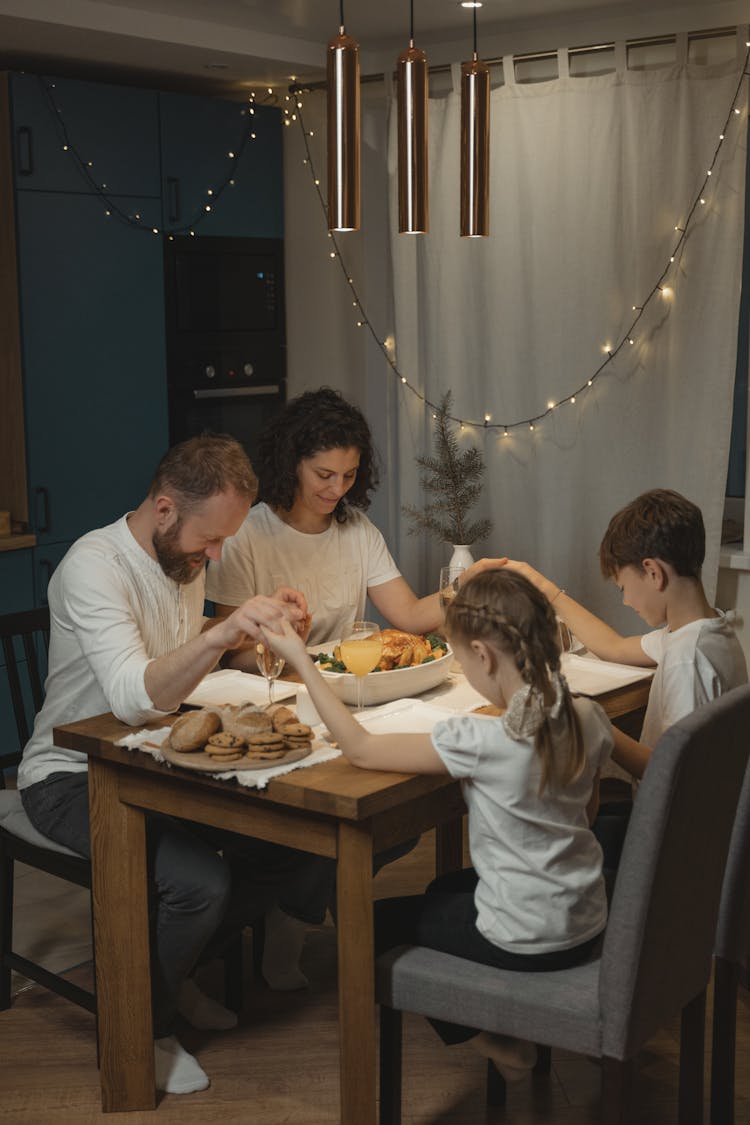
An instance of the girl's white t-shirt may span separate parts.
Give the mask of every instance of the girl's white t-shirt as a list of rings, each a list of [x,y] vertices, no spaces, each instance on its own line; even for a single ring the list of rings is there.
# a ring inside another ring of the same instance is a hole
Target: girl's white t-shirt
[[[611,754],[613,739],[610,725],[602,709],[590,699],[573,700],[581,726],[587,761],[582,775],[559,793],[548,788],[538,795],[541,764],[531,739],[516,741],[507,734],[501,717],[456,716],[437,724],[432,734],[433,745],[451,776],[460,780],[468,812],[470,855],[479,878],[475,898],[478,913],[477,926],[484,937],[502,949],[521,954],[540,954],[570,949],[598,935],[606,925],[607,908],[600,847],[588,825],[586,807],[591,796],[594,776]]]
[[[330,527],[322,533],[310,534],[298,531],[279,519],[264,502],[252,507],[236,535],[224,541],[220,562],[209,563],[206,584],[206,598],[221,604],[237,606],[256,594],[270,595],[278,586],[289,586],[304,593],[313,619],[309,644],[320,644],[344,635],[355,619],[363,619],[368,589],[399,577],[400,573],[380,532],[362,512],[352,508],[343,524],[333,520]]]

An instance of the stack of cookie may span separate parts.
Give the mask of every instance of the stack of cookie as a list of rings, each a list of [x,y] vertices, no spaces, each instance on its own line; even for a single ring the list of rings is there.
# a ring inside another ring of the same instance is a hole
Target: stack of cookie
[[[241,706],[229,706],[208,710],[191,711],[179,717],[172,726],[169,741],[170,748],[183,753],[203,751],[220,767],[238,763],[277,762],[292,752],[311,748],[313,736],[312,728],[299,722],[296,713],[282,704],[262,710],[251,704]]]

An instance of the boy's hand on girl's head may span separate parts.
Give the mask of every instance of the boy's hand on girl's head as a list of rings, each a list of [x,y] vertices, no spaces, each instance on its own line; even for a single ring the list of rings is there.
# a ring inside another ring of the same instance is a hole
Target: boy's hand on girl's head
[[[467,581],[471,578],[487,570],[495,570],[505,565],[509,560],[505,557],[501,558],[483,558],[475,562],[462,573],[458,576],[458,584],[459,588]]]
[[[551,601],[560,591],[559,587],[524,561],[505,559],[503,565],[508,568],[520,574],[524,577]]]

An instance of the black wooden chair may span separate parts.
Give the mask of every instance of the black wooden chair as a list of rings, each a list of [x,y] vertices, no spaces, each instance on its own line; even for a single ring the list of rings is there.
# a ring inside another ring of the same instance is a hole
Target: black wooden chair
[[[38,833],[26,816],[17,790],[5,789],[4,778],[0,795],[0,1011],[11,1006],[11,969],[16,971],[93,1013],[96,1009],[95,994],[13,950],[14,869],[17,861],[82,887],[91,888],[90,861]],[[17,744],[0,752],[0,767],[5,768],[17,764],[30,734],[34,716],[43,703],[44,667],[49,640],[49,609],[43,608],[0,616],[0,635],[11,702],[17,733]]]
[[[5,788],[4,770],[19,763],[23,749],[30,735],[30,725],[29,716],[33,717],[41,707],[44,696],[44,671],[42,657],[43,652],[45,666],[49,640],[49,611],[47,607],[0,616],[0,637],[5,665],[10,699],[18,737],[18,744],[8,748],[0,746],[0,788]]]
[[[4,784],[0,792],[0,1011],[11,1007],[11,970],[15,971],[96,1015],[95,992],[83,988],[13,949],[14,864],[19,862],[85,888],[91,888],[91,868],[89,860],[42,835],[33,827],[24,810],[19,793],[14,789],[5,789]],[[0,616],[0,635],[18,739],[17,744],[10,750],[4,748],[0,756],[0,767],[17,765],[30,734],[34,715],[42,707],[45,666],[49,637],[49,611],[47,607]],[[237,1010],[241,1007],[243,972],[241,935],[224,952],[224,984],[226,1003]],[[262,948],[262,925],[260,920],[254,926],[254,961]]]

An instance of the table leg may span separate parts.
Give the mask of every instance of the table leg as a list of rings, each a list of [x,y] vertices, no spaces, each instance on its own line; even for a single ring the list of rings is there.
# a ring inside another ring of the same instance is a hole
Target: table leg
[[[337,915],[340,1061],[341,1125],[376,1125],[376,1046],[374,980],[374,939],[372,883],[372,834],[366,826],[340,823],[338,836]]]
[[[440,875],[461,870],[463,866],[463,818],[458,818],[438,826],[436,830],[436,875]]]
[[[119,802],[117,766],[92,758],[89,764],[89,783],[92,859],[92,887],[95,939],[96,979],[102,1098],[104,1112],[155,1108],[156,1101],[154,1079],[145,818],[143,811]]]

